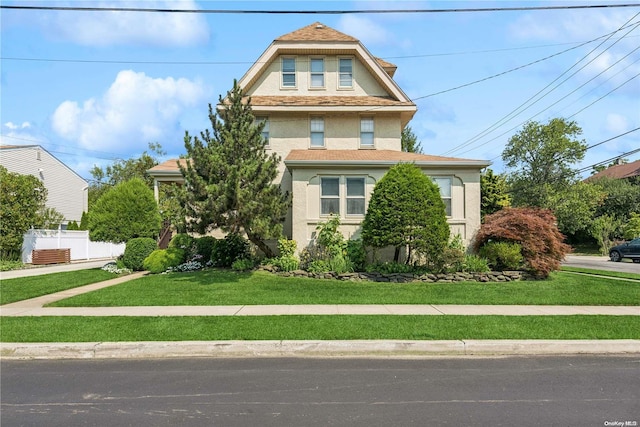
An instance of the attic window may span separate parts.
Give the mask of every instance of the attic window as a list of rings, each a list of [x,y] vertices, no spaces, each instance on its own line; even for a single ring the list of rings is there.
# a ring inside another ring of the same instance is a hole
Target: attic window
[[[353,62],[351,58],[339,58],[339,83],[338,81],[339,88],[353,88]]]
[[[282,58],[282,87],[292,88],[296,87],[296,63],[295,58]]]

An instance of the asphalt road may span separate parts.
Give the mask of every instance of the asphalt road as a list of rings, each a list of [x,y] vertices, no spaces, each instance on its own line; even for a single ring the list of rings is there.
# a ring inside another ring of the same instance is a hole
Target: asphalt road
[[[1,361],[1,420],[2,426],[168,426],[453,426],[509,426],[518,425],[565,426],[638,426],[640,422],[640,357],[597,357],[577,357],[414,359],[202,359],[78,361]]]
[[[562,265],[576,267],[612,271],[616,271],[628,273],[636,273],[640,274],[640,263],[633,263],[630,259],[625,259],[621,262],[611,262],[608,257],[596,256],[568,255]]]

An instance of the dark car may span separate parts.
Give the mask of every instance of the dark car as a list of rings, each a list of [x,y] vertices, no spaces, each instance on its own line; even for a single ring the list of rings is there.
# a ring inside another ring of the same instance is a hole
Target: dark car
[[[611,261],[618,262],[625,258],[629,258],[633,260],[633,262],[640,262],[640,238],[636,238],[628,242],[615,246],[611,248],[609,254]]]

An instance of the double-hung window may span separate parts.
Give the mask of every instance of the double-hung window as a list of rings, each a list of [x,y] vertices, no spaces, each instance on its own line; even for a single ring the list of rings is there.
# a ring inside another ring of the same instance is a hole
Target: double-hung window
[[[264,126],[262,130],[261,135],[264,139],[265,141],[265,146],[269,146],[269,121],[268,117],[262,116],[257,116],[259,117],[255,117],[255,121],[256,125],[263,123],[264,123]]]
[[[346,177],[346,203],[347,215],[365,215],[365,180],[361,177]]]
[[[367,148],[374,148],[374,119],[369,117],[370,118],[361,118],[360,135],[360,146]]]
[[[451,178],[433,178],[434,183],[438,185],[440,192],[441,197],[444,203],[447,217],[452,215],[452,200],[451,191],[452,183]]]
[[[282,87],[289,88],[296,88],[296,62],[295,58],[287,57],[283,57],[281,61],[282,71]]]
[[[325,88],[324,60],[323,58],[310,58],[310,88]]]
[[[324,147],[325,143],[324,130],[324,118],[320,117],[311,117],[310,126],[310,147]]]
[[[341,88],[353,88],[353,62],[352,58],[339,58],[339,67],[338,74],[339,72],[338,87]]]
[[[340,177],[321,177],[321,215],[340,214]]]

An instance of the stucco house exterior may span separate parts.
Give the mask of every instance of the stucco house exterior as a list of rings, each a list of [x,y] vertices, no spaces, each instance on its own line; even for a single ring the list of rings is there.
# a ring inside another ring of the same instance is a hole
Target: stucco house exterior
[[[41,180],[48,192],[46,206],[55,209],[65,216],[63,225],[71,221],[80,221],[83,212],[88,210],[88,182],[41,146],[37,145],[1,145],[0,150],[0,164],[10,172],[26,175],[32,175]]]
[[[283,190],[292,193],[292,207],[284,225],[285,236],[297,241],[299,250],[306,247],[314,238],[317,225],[333,213],[340,215],[342,231],[347,238],[357,238],[374,187],[390,167],[400,162],[415,163],[440,186],[452,234],[458,234],[468,243],[480,225],[480,171],[490,163],[486,161],[408,153],[401,150],[401,132],[415,114],[417,107],[392,78],[397,67],[372,55],[359,40],[317,22],[275,39],[238,82],[245,94],[251,98],[251,106],[257,121],[265,121],[263,136],[268,140],[268,150],[277,153],[282,159],[277,180]],[[178,182],[182,180],[175,158],[147,171],[156,181],[156,188],[162,182]]]

